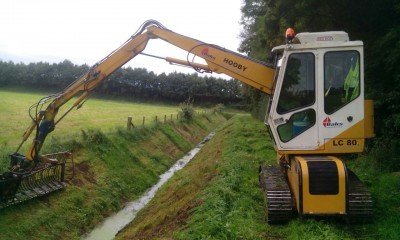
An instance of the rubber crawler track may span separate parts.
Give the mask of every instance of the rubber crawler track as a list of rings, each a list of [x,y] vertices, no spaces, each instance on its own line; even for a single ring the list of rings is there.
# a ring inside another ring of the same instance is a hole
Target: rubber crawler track
[[[369,191],[356,175],[349,168],[348,171],[348,215],[347,213],[348,219],[352,222],[370,222],[373,218],[373,203],[371,195]]]
[[[279,166],[260,166],[260,186],[263,190],[265,194],[266,201],[267,217],[267,222],[270,224],[283,223],[287,222],[291,220],[293,216],[293,207],[291,193],[287,182],[284,175],[281,170]]]

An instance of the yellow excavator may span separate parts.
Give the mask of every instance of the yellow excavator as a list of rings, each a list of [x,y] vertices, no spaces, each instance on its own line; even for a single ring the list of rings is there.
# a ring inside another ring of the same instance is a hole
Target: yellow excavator
[[[372,211],[372,199],[367,189],[340,157],[343,154],[360,153],[364,151],[365,139],[373,137],[373,101],[364,99],[364,78],[363,45],[362,41],[350,41],[347,32],[328,32],[302,33],[295,35],[291,28],[286,34],[286,44],[272,48],[273,63],[265,63],[212,44],[207,43],[173,32],[155,20],[149,20],[142,24],[138,31],[117,49],[91,67],[89,71],[59,93],[45,97],[31,107],[29,111],[32,123],[25,132],[21,143],[11,157],[10,170],[0,175],[0,204],[2,208],[64,188],[67,164],[71,154],[67,152],[44,155],[39,154],[47,136],[68,113],[75,108],[79,109],[100,83],[115,71],[144,50],[149,40],[160,39],[187,51],[188,55],[192,55],[203,59],[206,63],[200,63],[187,59],[164,58],[170,63],[193,67],[194,70],[226,74],[271,96],[265,122],[276,148],[278,166],[260,166],[260,185],[265,193],[268,223],[288,222],[296,212],[301,215],[341,215],[357,220],[371,217]],[[20,154],[19,150],[33,132],[33,140],[25,154]],[[60,109],[71,99],[75,102],[57,118]]]

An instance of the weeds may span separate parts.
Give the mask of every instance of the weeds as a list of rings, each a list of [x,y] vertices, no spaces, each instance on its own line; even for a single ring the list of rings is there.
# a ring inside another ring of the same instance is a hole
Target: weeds
[[[179,104],[180,112],[179,110],[179,115],[182,120],[185,121],[189,122],[193,120],[195,113],[195,111],[193,105],[193,99],[189,97],[189,98],[182,103]]]
[[[225,106],[224,105],[220,103],[221,104],[218,104],[212,108],[213,113],[220,113],[224,110]]]

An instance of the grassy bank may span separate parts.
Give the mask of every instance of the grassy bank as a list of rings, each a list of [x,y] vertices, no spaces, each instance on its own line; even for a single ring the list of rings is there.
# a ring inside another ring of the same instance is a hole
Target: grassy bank
[[[218,175],[217,166],[220,161],[222,152],[220,147],[224,146],[225,138],[222,134],[218,133],[213,139],[208,142],[184,169],[179,171],[173,176],[172,181],[170,180],[157,192],[155,197],[144,209],[140,211],[135,219],[116,239],[141,239],[168,238],[172,237],[174,230],[179,229],[184,226],[191,212],[194,208],[202,203],[199,195],[204,188],[209,184],[211,179]]]
[[[258,186],[258,165],[268,157],[273,160],[273,148],[271,143],[264,141],[267,137],[266,133],[254,120],[247,116],[236,116],[221,128],[210,142],[206,144],[197,156],[182,170],[175,175],[170,182],[159,191],[154,199],[128,228],[119,235],[119,239],[168,239],[172,238],[183,239],[257,239],[262,237],[266,231],[266,227],[262,196]],[[158,217],[153,217],[156,212]]]
[[[372,193],[375,203],[373,224],[348,225],[345,221],[327,218],[296,218],[287,224],[268,226],[265,221],[264,200],[258,185],[258,167],[260,163],[276,164],[274,148],[263,124],[249,116],[236,116],[225,124],[216,135],[186,167],[172,178],[170,182],[160,190],[156,196],[132,224],[119,235],[119,239],[275,239],[397,239],[400,233],[400,199],[400,174],[380,171],[378,166],[374,166],[376,161],[369,156],[360,156],[355,160],[349,162],[350,167],[365,181]]]
[[[0,239],[79,239],[81,235],[90,230],[106,216],[120,209],[126,201],[136,198],[158,181],[158,176],[166,170],[197,143],[212,129],[224,122],[225,118],[220,115],[211,114],[196,117],[192,123],[181,123],[159,124],[127,131],[123,128],[105,133],[98,129],[84,130],[81,135],[67,140],[55,137],[47,147],[47,151],[57,151],[61,148],[73,150],[75,157],[75,177],[65,191],[59,192],[39,200],[35,200],[16,206],[1,211],[0,226]]]

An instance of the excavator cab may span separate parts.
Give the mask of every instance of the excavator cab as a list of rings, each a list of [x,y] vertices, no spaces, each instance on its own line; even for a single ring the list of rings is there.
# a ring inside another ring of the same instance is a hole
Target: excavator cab
[[[296,35],[291,44],[279,46],[273,49],[279,59],[277,60],[275,89],[265,121],[275,140],[279,154],[291,154],[301,151],[302,154],[327,154],[364,152],[364,139],[368,137],[366,132],[371,132],[372,126],[365,124],[365,113],[363,61],[363,43],[359,41],[350,41],[347,32],[322,32],[320,33],[301,33]]]

